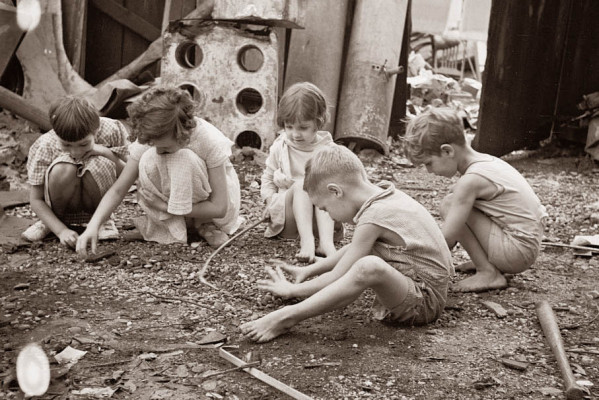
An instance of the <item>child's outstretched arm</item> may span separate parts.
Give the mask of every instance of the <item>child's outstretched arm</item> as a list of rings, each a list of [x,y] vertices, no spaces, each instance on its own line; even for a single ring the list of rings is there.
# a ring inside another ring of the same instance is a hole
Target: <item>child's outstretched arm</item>
[[[77,253],[84,257],[87,256],[87,247],[90,243],[92,253],[96,252],[98,237],[98,231],[103,222],[107,220],[111,214],[123,200],[129,189],[138,177],[139,173],[139,164],[136,160],[129,158],[120,176],[103,197],[95,211],[85,231],[78,238],[76,247]]]
[[[453,188],[453,194],[451,197],[451,203],[448,210],[443,224],[442,231],[447,243],[450,248],[454,246],[458,239],[460,232],[465,225],[477,198],[485,198],[492,195],[496,189],[494,185],[486,179],[478,175],[472,174],[467,174],[460,178]]]
[[[314,268],[324,268],[329,260],[335,260],[339,257],[334,268],[309,281],[295,284],[288,282],[280,272],[280,268],[277,269],[274,274],[269,271],[270,279],[259,282],[259,288],[269,291],[279,296],[287,298],[292,297],[308,297],[315,293],[344,275],[356,261],[370,254],[373,246],[375,242],[382,233],[384,228],[373,224],[365,224],[357,227],[351,243],[332,257],[323,260],[323,264]]]
[[[288,264],[279,260],[272,260],[272,263],[276,266],[280,266],[282,270],[292,275],[295,283],[300,283],[311,277],[325,273],[333,269],[347,249],[348,245],[346,245],[338,251],[332,256],[325,258],[321,258],[314,263],[307,266],[299,266]]]

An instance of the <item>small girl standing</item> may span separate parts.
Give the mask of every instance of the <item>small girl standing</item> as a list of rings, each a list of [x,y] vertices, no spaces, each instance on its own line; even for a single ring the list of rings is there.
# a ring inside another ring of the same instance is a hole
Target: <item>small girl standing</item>
[[[296,256],[301,261],[313,261],[317,252],[328,257],[335,253],[334,236],[335,226],[334,222],[327,213],[314,207],[303,187],[306,162],[316,150],[333,143],[332,137],[329,132],[319,130],[327,123],[328,113],[325,97],[319,88],[307,81],[293,85],[287,89],[280,100],[277,115],[277,123],[283,130],[270,148],[265,170],[262,175],[261,195],[266,203],[266,214],[270,216],[270,222],[264,236],[271,237],[278,235],[288,238],[300,237],[300,249]],[[319,247],[315,250],[314,221],[319,235]]]
[[[79,235],[69,226],[87,223],[104,195],[115,181],[123,169],[127,155],[127,130],[123,124],[118,121],[107,118],[101,118],[97,109],[84,98],[72,96],[64,96],[50,107],[49,116],[53,129],[39,137],[30,148],[27,162],[28,182],[31,186],[30,195],[30,204],[32,209],[40,219],[21,234],[23,238],[30,241],[42,240],[52,231],[59,239],[61,244],[75,247]],[[110,226],[103,226],[101,237],[111,231],[113,236],[119,235],[113,222],[109,221]]]
[[[138,179],[138,203],[146,213],[134,221],[144,239],[161,243],[187,243],[187,222],[192,222],[202,237],[213,247],[218,247],[228,239],[228,235],[236,231],[241,223],[239,215],[240,203],[240,188],[237,175],[229,159],[232,143],[223,133],[206,121],[195,116],[195,104],[187,91],[178,88],[156,87],[147,92],[128,108],[132,129],[132,140],[137,140],[129,146],[129,159],[120,177],[106,195],[77,244],[77,251],[85,256],[87,244],[91,241],[92,252],[96,251],[97,229],[102,221],[119,205],[133,183]]]

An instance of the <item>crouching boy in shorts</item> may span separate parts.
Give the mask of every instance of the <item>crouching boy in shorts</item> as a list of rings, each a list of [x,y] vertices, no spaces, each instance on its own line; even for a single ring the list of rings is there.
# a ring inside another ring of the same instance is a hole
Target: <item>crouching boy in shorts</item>
[[[64,96],[50,107],[49,116],[53,129],[39,137],[30,148],[27,165],[31,208],[40,219],[22,234],[23,238],[30,241],[40,241],[52,231],[59,239],[61,244],[74,248],[79,235],[70,227],[87,223],[102,197],[116,180],[124,166],[124,162],[127,158],[128,132],[124,125],[118,121],[100,117],[98,110],[85,98],[73,96]],[[118,231],[110,219],[102,228],[102,238],[118,237]]]
[[[413,163],[425,165],[429,173],[450,178],[459,172],[461,176],[447,197],[442,200],[440,213],[444,220],[442,231],[448,246],[452,249],[458,241],[470,256],[471,261],[455,268],[462,271],[475,270],[476,274],[459,282],[452,288],[456,291],[473,292],[505,288],[507,283],[504,273],[514,274],[524,271],[534,263],[539,253],[544,227],[545,209],[524,177],[514,168],[498,158],[473,150],[465,139],[462,120],[457,113],[449,109],[433,108],[410,120],[406,132],[406,150]]]
[[[375,318],[392,320],[411,325],[427,324],[438,318],[445,306],[452,265],[450,253],[438,225],[423,206],[388,182],[377,185],[370,182],[358,157],[345,147],[333,145],[320,150],[306,163],[304,187],[314,205],[329,214],[335,221],[352,223],[356,225],[352,241],[333,255],[303,268],[284,264],[267,269],[270,278],[258,282],[258,287],[282,297],[308,297],[304,301],[282,308],[254,321],[242,325],[241,330],[247,337],[259,342],[271,340],[302,320],[345,306],[357,299],[369,287],[377,294],[373,310]],[[295,284],[285,278],[283,270],[294,276]]]

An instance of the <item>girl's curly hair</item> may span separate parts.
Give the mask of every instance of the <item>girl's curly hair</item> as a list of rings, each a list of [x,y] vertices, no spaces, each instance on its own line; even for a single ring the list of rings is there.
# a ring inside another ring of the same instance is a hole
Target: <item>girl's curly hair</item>
[[[156,139],[173,134],[176,141],[182,145],[188,144],[192,132],[196,126],[195,115],[195,104],[189,93],[182,88],[158,86],[149,90],[136,101],[127,107],[132,129],[129,136],[131,142],[138,140],[142,145]]]

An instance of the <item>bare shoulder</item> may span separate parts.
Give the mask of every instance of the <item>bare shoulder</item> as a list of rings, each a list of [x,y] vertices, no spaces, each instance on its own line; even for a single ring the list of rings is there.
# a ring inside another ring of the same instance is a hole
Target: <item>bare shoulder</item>
[[[401,237],[395,233],[384,227],[375,223],[366,223],[357,226],[355,230],[351,245],[367,247],[369,251],[377,240],[396,246],[401,246],[406,244]]]
[[[497,188],[495,184],[482,176],[477,174],[465,174],[458,180],[453,189],[454,194],[469,194],[477,198],[484,198],[496,192]]]

